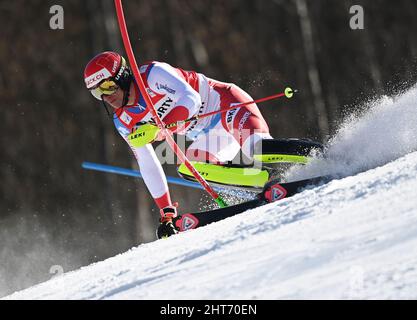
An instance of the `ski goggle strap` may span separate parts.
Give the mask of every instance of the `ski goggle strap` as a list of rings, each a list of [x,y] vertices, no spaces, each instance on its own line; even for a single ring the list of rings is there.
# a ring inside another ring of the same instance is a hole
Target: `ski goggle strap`
[[[111,95],[115,93],[119,87],[114,80],[108,79],[102,82],[96,87],[89,90],[94,97],[99,100],[102,100],[102,95]]]

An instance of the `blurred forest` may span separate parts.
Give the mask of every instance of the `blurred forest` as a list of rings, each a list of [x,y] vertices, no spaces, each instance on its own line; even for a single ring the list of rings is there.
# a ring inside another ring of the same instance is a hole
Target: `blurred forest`
[[[136,163],[127,145],[117,133],[102,107],[84,87],[83,72],[85,64],[98,52],[112,50],[124,53],[112,0],[53,0],[0,0],[1,41],[0,46],[0,101],[3,118],[1,127],[0,210],[0,296],[53,277],[52,266],[60,266],[65,272],[114,255],[139,244],[155,239],[154,232],[159,214],[143,182],[137,179],[84,170],[80,167],[83,160],[137,169]],[[409,0],[388,1],[376,0],[227,0],[125,0],[124,9],[132,44],[138,61],[160,60],[185,69],[198,71],[212,78],[237,84],[256,99],[282,91],[288,84],[301,91],[293,100],[264,103],[261,110],[268,122],[274,137],[305,137],[325,141],[333,133],[344,116],[368,100],[381,95],[393,95],[415,83],[417,54],[417,2]],[[203,192],[175,186],[171,190],[174,200],[180,202],[182,210],[199,210],[209,199]],[[61,5],[64,10],[64,29],[52,30],[49,26],[51,5]],[[364,10],[364,30],[351,30],[349,23],[353,15],[348,12],[352,5],[361,5]],[[166,173],[175,177],[175,167],[166,165]]]

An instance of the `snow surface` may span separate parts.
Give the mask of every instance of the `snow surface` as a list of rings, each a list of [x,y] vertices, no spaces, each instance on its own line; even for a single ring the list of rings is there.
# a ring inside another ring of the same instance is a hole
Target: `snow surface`
[[[399,97],[381,99],[366,106],[366,110],[348,119],[329,143],[326,159],[317,159],[307,166],[293,169],[288,175],[294,179],[324,173],[336,175],[336,179],[324,185],[308,189],[293,197],[252,210],[216,223],[163,240],[141,245],[127,252],[106,260],[54,278],[46,282],[6,297],[6,299],[307,299],[417,299],[417,167],[417,91],[415,87]]]

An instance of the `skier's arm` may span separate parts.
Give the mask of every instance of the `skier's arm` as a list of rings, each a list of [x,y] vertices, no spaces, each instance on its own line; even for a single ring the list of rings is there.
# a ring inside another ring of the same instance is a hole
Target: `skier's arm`
[[[172,203],[168,186],[166,176],[153,148],[151,144],[148,144],[142,147],[138,148],[131,145],[125,135],[121,134],[124,139],[129,145],[132,150],[137,162],[144,181],[149,191],[160,209],[170,206],[172,206]]]
[[[160,163],[151,144],[148,144],[141,148],[132,148],[136,158],[142,175],[146,185],[156,203],[160,209],[164,208],[168,206],[172,206],[172,203],[168,186],[166,176]]]
[[[196,114],[197,114],[202,102],[200,94],[196,91],[182,78],[178,75],[174,68],[165,63],[156,63],[152,68],[147,79],[149,87],[154,91],[161,94],[169,94],[174,97],[175,107],[174,109],[162,118],[166,124],[184,120]],[[171,129],[175,132],[177,127]]]

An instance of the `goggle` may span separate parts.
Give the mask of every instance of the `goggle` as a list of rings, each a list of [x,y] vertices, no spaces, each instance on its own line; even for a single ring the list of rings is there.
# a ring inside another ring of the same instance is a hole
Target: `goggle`
[[[94,97],[99,100],[102,100],[102,95],[107,95],[107,96],[111,95],[115,93],[119,87],[114,80],[108,79],[109,80],[105,80],[102,82],[96,87],[89,90]]]

